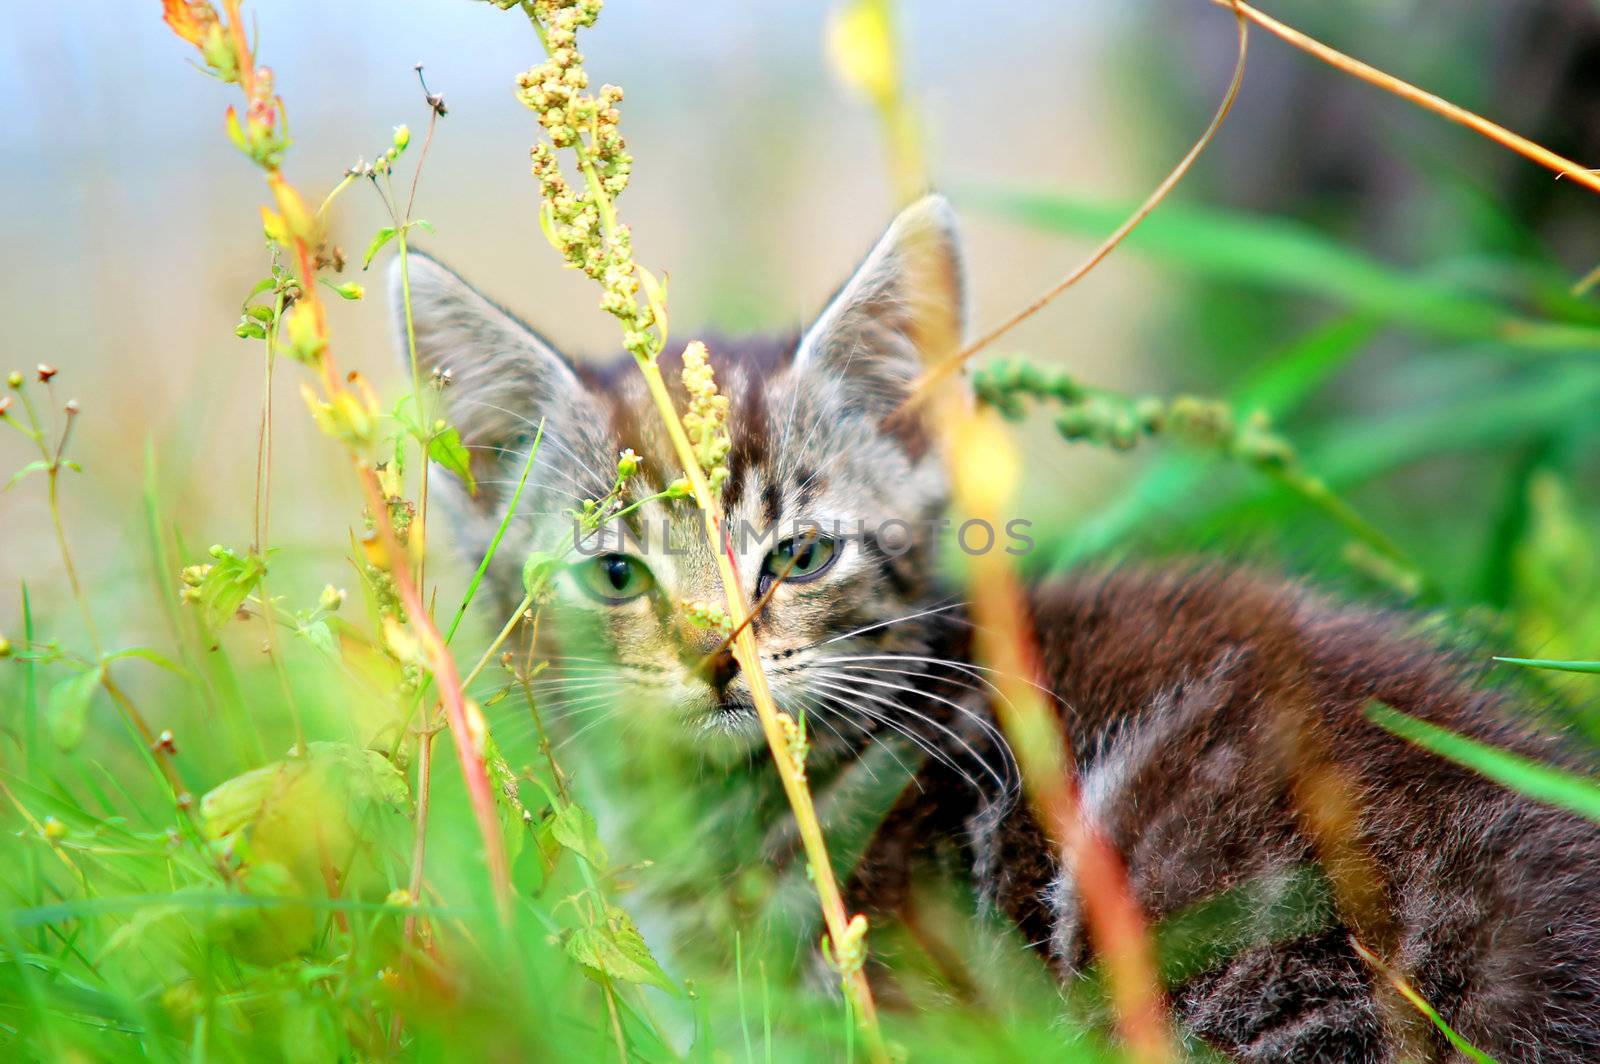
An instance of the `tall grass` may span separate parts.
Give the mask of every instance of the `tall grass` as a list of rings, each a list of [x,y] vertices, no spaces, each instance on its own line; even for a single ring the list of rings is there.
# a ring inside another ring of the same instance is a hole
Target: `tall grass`
[[[440,582],[427,547],[443,537],[427,500],[427,463],[470,482],[474,467],[417,360],[408,289],[402,303],[411,372],[397,401],[337,366],[324,298],[363,300],[359,271],[382,252],[406,261],[426,203],[423,161],[450,145],[445,98],[422,85],[420,145],[403,125],[319,201],[290,182],[288,112],[257,53],[263,41],[236,1],[166,0],[166,19],[205,72],[242,94],[222,128],[266,183],[270,207],[239,210],[237,242],[265,233],[261,282],[243,296],[237,335],[260,356],[263,388],[254,483],[222,486],[250,516],[251,543],[198,549],[206,530],[172,527],[160,468],[148,457],[142,516],[112,515],[146,539],[144,584],[164,630],[128,634],[103,623],[111,590],[85,581],[63,501],[97,457],[74,453],[74,426],[105,409],[104,396],[48,366],[10,374],[0,412],[19,448],[8,492],[38,492],[46,505],[67,594],[54,602],[21,585],[0,637],[0,810],[0,1044],[26,1059],[305,1059],[510,1057],[559,1060],[1051,1059],[1069,1037],[1082,1059],[1168,1059],[1181,1053],[1161,1015],[1158,975],[1212,949],[1205,912],[1176,927],[1145,928],[1112,855],[1078,817],[1064,750],[1025,682],[1034,655],[1009,567],[972,572],[988,661],[1009,678],[1006,716],[1034,793],[1090,897],[1103,964],[1062,992],[1010,929],[982,918],[960,888],[928,883],[915,898],[925,928],[876,927],[867,941],[837,892],[874,815],[814,808],[782,707],[757,701],[788,807],[750,810],[739,797],[684,785],[695,772],[660,742],[561,744],[550,722],[621,730],[599,697],[565,706],[547,685],[535,638],[543,593],[559,559],[532,559],[521,604],[482,636],[466,623],[489,560],[460,589]],[[1239,328],[1215,329],[1216,301],[1198,298],[1183,322],[1184,361],[1221,401],[1138,400],[1085,382],[1006,367],[978,378],[982,398],[1015,414],[1023,393],[1051,402],[1068,439],[1109,445],[1151,435],[1115,505],[1049,529],[1047,567],[1107,553],[1241,541],[1332,560],[1322,574],[1362,590],[1405,596],[1479,632],[1518,665],[1592,673],[1600,615],[1573,603],[1600,587],[1592,482],[1600,318],[1551,260],[1502,258],[1503,282],[1486,291],[1445,268],[1395,268],[1301,223],[1162,201],[1199,158],[1244,82],[1242,21],[1239,67],[1211,129],[1142,206],[1095,203],[1057,189],[973,188],[962,199],[1046,233],[1115,235],[1026,313],[1040,312],[1121,242],[1178,282],[1284,309]],[[286,432],[315,437],[320,461],[352,469],[347,562],[314,600],[285,593],[272,534],[274,439]],[[900,198],[909,198],[926,166],[886,3],[847,4],[833,32],[837,62],[880,110]],[[640,274],[644,296],[619,317],[677,446],[692,501],[715,545],[716,392],[707,379],[687,430],[654,365],[665,339],[665,298]],[[1526,762],[1375,706],[1375,723],[1537,798],[1595,816],[1600,786],[1578,773]],[[1009,505],[1003,481],[1041,475],[990,421],[932,403],[950,434],[964,506],[981,515]],[[1333,385],[1382,361],[1380,342],[1401,336],[1417,367],[1481,366],[1491,384],[1464,375],[1380,416],[1349,413]],[[328,215],[354,194],[377,197],[387,217],[357,264],[326,240]],[[782,868],[747,859],[734,875],[720,858],[763,852],[766,824],[798,817],[805,858]],[[577,171],[601,210],[603,247],[624,247],[604,166],[580,154]],[[749,676],[761,675],[736,580],[726,566],[724,624]],[[1411,499],[1418,470],[1439,471],[1480,505],[1420,507]],[[817,900],[847,1005],[815,990]],[[551,21],[571,5],[506,3],[533,19],[528,48],[552,52]],[[1481,121],[1465,123],[1587,185],[1573,165]],[[273,410],[271,382],[286,367],[304,378],[307,410]],[[639,886],[672,899],[696,941],[677,945]],[[872,1021],[869,956],[900,1006]],[[1290,37],[1250,6],[1228,3],[1235,16]],[[1600,738],[1591,710],[1571,710],[1569,724]],[[542,468],[537,435],[515,490]],[[593,521],[617,518],[617,493],[595,502]],[[1371,960],[1406,995],[1404,977],[1375,949]],[[946,364],[998,342],[1007,324]],[[1166,431],[1202,421],[1220,434]],[[1162,448],[1166,434],[1206,446]]]

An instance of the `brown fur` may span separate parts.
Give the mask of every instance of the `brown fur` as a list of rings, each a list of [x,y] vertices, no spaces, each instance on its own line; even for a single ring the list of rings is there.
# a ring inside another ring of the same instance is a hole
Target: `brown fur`
[[[1084,788],[1086,811],[1122,854],[1139,905],[1154,923],[1233,890],[1279,879],[1323,857],[1295,787],[1308,763],[1329,766],[1359,809],[1350,831],[1375,868],[1384,911],[1360,937],[1387,957],[1459,1032],[1501,1061],[1593,1061],[1600,1051],[1600,829],[1586,820],[1527,799],[1393,737],[1365,719],[1361,710],[1372,700],[1542,760],[1571,760],[1559,740],[1528,728],[1526,708],[1480,687],[1450,656],[1406,631],[1405,618],[1339,606],[1294,585],[1236,569],[1205,567],[1087,574],[1048,584],[1033,597],[1045,682],[1057,696]],[[1381,1021],[1377,979],[1350,945],[1351,914],[1335,911],[1304,935],[1252,944],[1190,975],[1172,989],[1171,1006],[1190,1031],[1240,1060],[1361,1062],[1402,1059],[1396,1032]],[[987,826],[977,805],[941,811],[945,838],[969,838],[982,889],[1067,976],[1092,962],[1073,891],[1037,824],[1022,805]],[[930,839],[928,810],[920,808],[904,825],[888,822],[864,867],[866,891],[895,905],[904,889],[908,839]],[[1443,1038],[1402,1018],[1400,1025],[1430,1059],[1453,1059]],[[1310,747],[1292,751],[1283,744],[1286,721],[1310,735]]]
[[[1057,700],[1088,815],[1124,858],[1135,899],[1151,922],[1169,928],[1216,910],[1222,939],[1167,966],[1171,1007],[1184,1032],[1239,1060],[1357,1062],[1452,1058],[1450,1046],[1393,996],[1354,950],[1352,936],[1404,975],[1454,1027],[1500,1060],[1575,1064],[1600,1057],[1600,827],[1515,794],[1388,735],[1362,715],[1372,701],[1545,761],[1571,760],[1558,739],[1530,728],[1527,706],[1477,685],[1470,669],[1414,633],[1406,617],[1341,606],[1289,582],[1215,566],[1081,575],[1036,589],[1032,603],[1045,685]],[[1064,980],[1093,964],[1074,886],[1018,793],[1015,765],[994,724],[987,676],[971,661],[969,625],[937,579],[938,536],[921,532],[899,558],[873,533],[848,543],[819,579],[778,585],[753,629],[779,704],[806,713],[814,748],[808,767],[821,808],[850,808],[833,800],[888,738],[906,743],[911,781],[867,847],[847,887],[855,908],[903,914],[929,851],[954,852],[985,905],[1004,913]],[[869,529],[944,517],[949,491],[933,428],[915,420],[886,426],[933,350],[948,350],[962,329],[960,268],[949,209],[932,199],[910,208],[802,337],[712,343],[717,382],[735,400],[730,477],[722,501],[727,524],[846,518]],[[489,575],[503,605],[519,598],[521,558],[571,548],[566,511],[609,490],[621,447],[644,458],[630,500],[654,492],[677,475],[671,447],[631,365],[575,369],[529,329],[432,261],[413,259],[419,353],[426,367],[452,369],[451,411],[481,470],[474,499],[444,481],[467,553],[482,557],[539,423],[546,429],[534,476]],[[628,556],[654,574],[650,591],[613,603],[583,594],[574,565],[558,583],[547,638],[607,658],[553,658],[542,683],[553,719],[601,710],[673,720],[696,750],[721,737],[744,743],[751,770],[715,779],[725,825],[705,836],[726,841],[743,824],[772,825],[757,847],[731,846],[730,861],[756,859],[781,873],[797,851],[772,774],[753,756],[761,743],[743,677],[696,668],[720,637],[685,622],[678,604],[723,593],[696,512],[656,501],[637,515],[670,525],[681,552],[642,548]],[[745,590],[759,596],[769,544],[736,549]],[[693,910],[705,882],[694,878],[674,908]]]

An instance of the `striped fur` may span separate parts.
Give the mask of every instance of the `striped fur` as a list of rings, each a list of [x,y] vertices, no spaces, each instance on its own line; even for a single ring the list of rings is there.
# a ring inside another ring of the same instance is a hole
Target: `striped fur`
[[[1338,606],[1290,584],[1220,567],[1085,575],[1036,590],[1033,605],[1044,674],[1077,760],[1086,812],[1124,857],[1135,898],[1154,922],[1229,898],[1228,945],[1169,967],[1171,1006],[1186,1033],[1241,1061],[1458,1060],[1445,1040],[1388,992],[1350,945],[1353,933],[1400,968],[1451,1024],[1503,1062],[1600,1060],[1600,836],[1593,824],[1516,796],[1375,730],[1360,712],[1373,699],[1542,758],[1564,758],[1561,743],[1512,722],[1527,713],[1407,630],[1406,620]],[[863,530],[821,579],[778,586],[754,627],[778,703],[812,721],[814,785],[824,790],[895,732],[908,785],[853,871],[851,904],[883,917],[901,910],[928,856],[958,856],[985,906],[1006,914],[1065,981],[1092,963],[1081,898],[1017,792],[1016,768],[992,721],[987,675],[969,660],[967,621],[934,575],[948,488],[935,436],[913,421],[889,420],[932,351],[948,349],[964,331],[962,274],[948,207],[931,198],[906,211],[810,327],[794,337],[709,341],[719,387],[733,399],[731,475],[721,499],[728,526],[763,530],[801,519]],[[425,369],[449,368],[451,415],[472,450],[481,490],[474,498],[442,479],[467,553],[481,558],[540,424],[545,440],[491,581],[506,608],[520,596],[520,561],[534,550],[565,552],[573,545],[569,510],[609,489],[618,451],[631,446],[643,459],[632,500],[656,492],[680,472],[639,375],[628,362],[574,367],[527,327],[434,261],[412,258],[418,352]],[[714,683],[698,666],[719,638],[686,622],[678,602],[719,598],[717,571],[691,507],[650,503],[632,521],[656,589],[623,605],[601,605],[562,578],[552,608],[551,707],[660,717],[690,746],[730,743],[748,753],[759,742],[743,677]],[[1353,909],[1321,863],[1338,864],[1306,818],[1306,765],[1346,783],[1358,807],[1345,829],[1371,878],[1372,911]],[[753,601],[773,538],[736,540],[740,580]],[[776,825],[758,859],[777,868],[793,858],[793,838]],[[903,521],[912,535],[903,554],[873,531]],[[677,351],[662,358],[667,379],[677,381]],[[748,787],[769,786],[770,773],[753,772]],[[782,800],[751,804],[776,817]]]

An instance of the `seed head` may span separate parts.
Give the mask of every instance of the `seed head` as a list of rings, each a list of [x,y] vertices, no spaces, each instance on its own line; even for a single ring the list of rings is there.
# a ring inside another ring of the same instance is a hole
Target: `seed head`
[[[726,425],[730,401],[718,392],[713,370],[703,343],[696,341],[689,344],[683,355],[682,381],[689,396],[689,407],[682,420],[698,461],[706,473],[714,493],[719,492],[729,473],[727,461],[732,444]]]

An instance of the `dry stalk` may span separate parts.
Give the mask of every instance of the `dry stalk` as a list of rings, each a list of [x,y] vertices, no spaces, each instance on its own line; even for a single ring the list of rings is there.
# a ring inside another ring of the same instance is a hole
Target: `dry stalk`
[[[620,89],[605,85],[597,98],[581,95],[588,82],[576,44],[577,30],[594,22],[600,3],[529,2],[521,5],[539,38],[548,63],[518,79],[524,102],[539,115],[551,139],[535,146],[533,156],[543,195],[543,224],[551,241],[573,265],[597,280],[607,292],[601,305],[623,323],[625,346],[634,358],[687,479],[715,560],[734,637],[731,648],[743,675],[786,796],[794,814],[826,924],[827,939],[872,1061],[888,1061],[872,995],[863,969],[865,922],[846,910],[803,770],[792,755],[747,617],[746,597],[738,576],[732,543],[723,526],[718,493],[674,404],[658,363],[666,340],[666,309],[658,284],[632,260],[631,237],[616,215],[613,199],[626,185],[632,164],[615,129]],[[554,166],[554,149],[571,148],[586,192],[575,196]],[[649,303],[641,306],[636,297],[642,282]]]
[[[1296,29],[1274,19],[1241,0],[1213,0],[1298,48],[1351,75],[1462,125],[1532,161],[1600,193],[1600,175],[1538,144],[1470,111],[1330,47]]]

